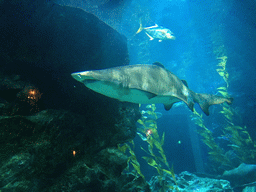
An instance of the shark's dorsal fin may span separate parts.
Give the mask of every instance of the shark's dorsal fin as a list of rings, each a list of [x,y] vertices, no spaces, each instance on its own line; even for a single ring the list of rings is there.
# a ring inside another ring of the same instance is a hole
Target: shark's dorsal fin
[[[181,80],[186,87],[188,88],[188,85],[186,81],[185,80]]]
[[[154,62],[153,65],[156,65],[160,67],[165,68],[163,64],[159,62]]]

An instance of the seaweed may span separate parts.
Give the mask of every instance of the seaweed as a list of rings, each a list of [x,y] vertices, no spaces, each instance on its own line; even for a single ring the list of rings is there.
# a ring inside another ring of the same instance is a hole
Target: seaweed
[[[204,123],[203,117],[202,113],[201,116],[195,109],[192,116],[191,114],[192,120],[193,118],[194,123],[200,127],[201,128],[197,130],[197,133],[201,135],[203,143],[205,143],[209,148],[209,153],[208,151],[209,158],[219,164],[224,164],[230,166],[231,162],[230,161],[225,155],[225,151],[215,142],[215,138],[213,135],[212,131],[207,128]]]
[[[202,140],[209,148],[209,157],[214,163],[215,161],[216,170],[221,166],[232,168],[236,166],[232,161],[227,155],[229,151],[234,152],[235,156],[239,159],[240,163],[256,163],[256,141],[254,141],[247,130],[246,126],[241,126],[236,124],[235,121],[238,115],[232,107],[232,106],[225,104],[221,104],[222,110],[218,113],[222,114],[224,119],[226,123],[221,127],[221,131],[222,135],[218,138],[224,137],[229,143],[221,147],[216,141],[216,136],[214,136],[212,131],[206,127],[203,118],[202,114],[200,115],[196,110],[191,117],[195,124],[201,128],[196,131],[202,136]],[[229,83],[228,81],[229,77],[226,67],[228,57],[224,55],[217,57],[218,62],[217,67],[221,67],[216,70],[226,83],[226,86],[224,86],[217,88],[219,94],[225,97],[230,98],[228,91]],[[220,53],[217,54],[220,55]]]
[[[136,156],[134,152],[134,141],[132,141],[134,140],[130,141],[130,145],[127,143],[125,143],[121,145],[119,143],[118,148],[118,149],[125,154],[127,151],[128,149],[129,154],[127,163],[127,167],[126,167],[125,171],[130,172],[131,172],[135,175],[138,176],[138,175],[142,177],[144,180],[145,178],[140,169],[140,165],[138,161],[137,160]],[[133,168],[131,171],[130,168],[130,164],[131,164]],[[132,147],[130,146],[131,144],[132,146]]]
[[[149,156],[144,156],[142,157],[148,164],[156,169],[159,175],[158,177],[160,185],[161,185],[161,191],[165,191],[168,189],[174,189],[178,191],[178,189],[174,171],[173,166],[170,168],[169,164],[166,157],[165,153],[163,149],[165,134],[165,133],[160,137],[158,133],[157,120],[158,118],[155,104],[152,104],[145,107],[149,110],[143,112],[154,117],[154,119],[152,119],[142,118],[138,120],[138,123],[142,125],[142,127],[138,129],[138,133],[137,133],[141,138],[142,140],[147,142],[148,144],[148,148],[147,150],[141,147],[141,149]],[[176,187],[168,185],[166,183],[164,180],[165,177],[164,174],[168,174],[171,175],[176,185]]]
[[[155,118],[148,119],[143,117],[137,121],[141,125],[138,129],[137,133],[143,141],[147,142],[148,146],[147,150],[142,147],[140,148],[148,155],[141,157],[146,161],[149,166],[154,167],[157,171],[159,175],[157,177],[161,187],[160,191],[163,192],[167,191],[169,189],[179,191],[178,186],[175,175],[173,165],[170,167],[165,154],[163,148],[165,133],[160,137],[158,133],[157,126],[157,121],[158,117],[155,104],[147,105],[146,107],[148,110],[147,111],[141,110],[141,114],[145,114],[145,113]],[[128,160],[126,169],[124,171],[130,172],[145,179],[143,174],[140,169],[140,165],[138,161],[134,152],[135,145],[133,140],[129,144],[127,143],[120,145],[118,145],[118,149],[124,153],[128,153]],[[172,177],[174,182],[176,186],[172,186],[165,181],[166,175],[167,173]],[[132,169],[131,166],[129,166],[132,165]]]
[[[221,77],[223,78],[227,85],[227,89],[229,86],[228,80],[229,78],[229,74],[226,69],[226,65],[228,57],[226,56],[220,56],[222,57],[218,57],[216,58],[220,61],[217,66],[219,66],[218,70],[217,68],[216,70]],[[227,95],[223,94],[226,92],[222,92],[224,93],[222,94],[225,98]],[[224,88],[226,87],[221,87]]]
[[[247,130],[246,126],[240,126],[235,124],[234,121],[237,117],[235,116],[237,115],[232,107],[227,105],[222,105],[222,111],[219,112],[223,114],[226,120],[227,124],[223,129],[222,131],[224,135],[230,135],[229,140],[230,144],[228,144],[228,147],[232,147],[231,148],[236,154],[239,159],[244,163],[255,163],[256,161],[256,141],[253,141],[248,131]],[[228,80],[229,74],[226,69],[226,66],[228,57],[227,56],[223,56],[221,57],[217,57],[217,59],[221,62],[216,66],[221,66],[221,70],[216,69],[220,76],[224,79],[228,86],[224,87],[220,87],[218,88],[218,92],[225,97],[230,97],[228,93],[228,89],[229,85]]]

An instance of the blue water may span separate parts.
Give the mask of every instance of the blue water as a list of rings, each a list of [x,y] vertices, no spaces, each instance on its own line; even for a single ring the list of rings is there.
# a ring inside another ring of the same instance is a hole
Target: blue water
[[[256,62],[255,58],[256,48],[256,2],[252,0],[246,1],[212,1],[208,0],[204,1],[194,0],[132,0],[128,1],[116,1],[117,7],[120,6],[117,13],[116,8],[109,7],[96,11],[87,7],[85,3],[76,4],[75,6],[82,8],[95,14],[102,20],[110,25],[126,37],[128,43],[130,60],[130,64],[161,62],[164,66],[178,76],[178,77],[187,81],[189,88],[196,92],[205,93],[216,94],[218,87],[226,86],[225,82],[216,71],[218,62],[216,53],[214,51],[218,45],[223,45],[225,50],[224,55],[228,56],[227,69],[229,76],[229,85],[228,92],[234,98],[234,102],[232,106],[237,112],[238,117],[235,122],[241,126],[246,126],[252,138],[256,139],[255,131],[256,119],[255,115],[256,109]],[[164,148],[169,164],[173,164],[175,172],[179,173],[186,170],[191,172],[200,171],[196,165],[196,158],[200,158],[204,163],[201,167],[202,171],[209,171],[211,166],[207,155],[208,149],[204,143],[199,139],[199,143],[201,151],[201,156],[196,156],[193,152],[194,145],[191,140],[192,134],[188,131],[194,125],[190,118],[191,113],[188,108],[184,105],[174,108],[167,112],[164,110],[163,106],[159,104],[156,109],[164,115],[158,121],[158,130],[160,135],[165,132],[165,143]],[[156,24],[163,26],[171,30],[176,35],[176,40],[159,42],[156,40],[150,41],[146,34],[142,32],[136,35],[135,34],[139,27],[140,21],[146,27]],[[211,115],[208,117],[204,116],[205,124],[213,133],[216,138],[220,135],[220,129],[225,123],[219,113],[222,107],[218,106],[212,106],[210,110]],[[153,168],[149,167],[139,155],[138,160],[141,164],[141,168],[147,178],[157,173]],[[145,145],[138,136],[135,140],[135,152],[142,155],[140,147]],[[100,14],[98,13],[112,12],[116,16],[112,17],[108,14]],[[105,1],[95,1],[100,4]],[[195,110],[200,111],[197,105]],[[63,0],[60,3],[66,2]]]

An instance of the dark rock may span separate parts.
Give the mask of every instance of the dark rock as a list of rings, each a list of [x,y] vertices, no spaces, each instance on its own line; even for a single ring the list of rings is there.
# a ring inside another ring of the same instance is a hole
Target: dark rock
[[[0,68],[4,74],[19,75],[21,79],[28,80],[43,93],[41,101],[43,102],[45,108],[64,109],[69,109],[84,114],[89,113],[85,108],[89,105],[93,104],[96,108],[107,102],[93,102],[95,95],[90,92],[76,81],[70,75],[72,72],[112,67],[120,65],[125,65],[129,63],[126,39],[114,30],[98,19],[94,15],[87,13],[80,9],[69,7],[60,6],[52,3],[42,3],[45,1],[38,1],[38,4],[33,1],[26,1],[18,3],[11,3],[12,1],[5,1],[1,7],[4,11],[1,20],[1,25],[0,48],[1,52],[0,57],[3,62]],[[101,100],[102,97],[98,96]]]
[[[100,95],[89,90],[80,83],[74,80],[70,74],[73,72],[91,69],[98,69],[128,64],[128,54],[125,38],[91,14],[76,8],[61,6],[43,0],[39,1],[26,0],[22,1],[5,1],[1,2],[2,16],[0,19],[1,23],[0,48],[1,52],[0,57],[3,62],[0,68],[1,72],[0,97],[5,104],[1,106],[1,113],[4,115],[30,115],[36,112],[46,109],[64,109],[78,114],[82,114],[87,121],[87,126],[93,130],[101,127],[108,131],[108,127],[116,127],[116,133],[119,128],[127,130],[126,135],[120,135],[115,139],[126,141],[135,136],[135,131],[128,131],[133,127],[137,117],[138,111],[138,106],[134,111],[132,106],[137,106],[130,104],[123,104],[115,100]],[[131,119],[121,119],[119,115],[121,111],[131,112]],[[126,110],[126,106],[131,106],[131,109]],[[8,102],[5,98],[9,98]]]
[[[112,27],[118,30],[118,29],[123,28],[124,24],[126,27],[127,23],[131,24],[129,27],[131,27],[127,30],[131,30],[131,29],[134,24],[130,23],[134,20],[130,21],[124,19],[125,15],[124,13],[126,13],[130,8],[130,6],[127,6],[131,4],[132,0],[111,0],[113,1],[105,0],[83,0],[69,1],[59,0],[55,0],[53,1],[59,4],[73,7],[77,7],[81,8],[86,11],[92,13]],[[136,28],[134,33],[134,30],[132,36],[136,32]],[[125,24],[123,21],[125,20]],[[131,14],[130,17],[128,18],[131,18]]]
[[[124,192],[132,192],[136,191],[141,192],[150,192],[151,190],[149,184],[140,176],[136,176],[131,173],[126,173],[128,174],[122,174],[120,178],[119,176],[118,183],[117,191]]]
[[[126,165],[127,157],[116,149],[117,144],[126,142],[134,138],[136,134],[136,128],[135,124],[140,115],[137,104],[123,103],[98,94],[89,90],[70,76],[72,72],[113,67],[128,64],[128,54],[125,38],[91,14],[87,13],[80,9],[62,6],[43,0],[28,0],[18,1],[13,0],[9,1],[1,1],[0,6],[1,11],[0,26],[0,57],[1,61],[0,70],[0,132],[1,136],[0,145],[1,158],[0,179],[0,191],[117,191],[129,183],[130,189],[141,190],[146,186],[145,181],[141,181],[141,186],[136,186],[135,175],[131,181],[126,181],[127,177],[120,177],[122,171]]]
[[[97,154],[94,159],[94,161],[101,165],[102,169],[106,175],[110,178],[118,178],[121,176],[121,172],[127,167],[127,163],[128,157],[123,154],[122,152],[115,148],[106,148],[108,149],[104,149]]]
[[[117,181],[127,164],[127,157],[116,148],[107,148],[110,146],[114,146],[123,140],[112,140],[118,135],[122,135],[124,140],[127,133],[124,128],[117,131],[115,127],[109,127],[108,130],[100,129],[93,130],[87,127],[86,120],[80,115],[71,112],[58,110],[44,110],[32,116],[2,116],[0,119],[1,145],[0,149],[2,166],[0,170],[0,188],[8,186],[7,189],[31,190],[33,187],[37,191],[47,191],[50,189],[56,189],[56,185],[60,187],[66,186],[66,189],[77,189],[77,187],[81,190],[77,183],[86,189],[101,179],[102,186],[96,185],[101,189],[98,191],[105,191],[101,188],[107,184],[107,188],[115,188],[120,187]],[[83,174],[87,179],[83,182],[79,180],[79,173],[82,173],[80,169],[87,169]],[[64,180],[71,179],[74,183],[69,186],[69,182]],[[16,180],[15,185],[11,182]]]

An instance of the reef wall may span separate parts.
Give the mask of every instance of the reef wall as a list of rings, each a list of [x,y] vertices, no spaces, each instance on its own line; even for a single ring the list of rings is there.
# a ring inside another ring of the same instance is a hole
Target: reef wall
[[[17,1],[0,1],[0,7],[2,14],[0,18],[0,115],[1,152],[0,175],[0,190],[7,191],[128,191],[139,186],[145,187],[144,180],[134,180],[134,176],[120,174],[127,165],[127,157],[116,149],[117,144],[126,142],[134,138],[136,133],[135,124],[140,115],[137,104],[122,103],[98,94],[89,90],[83,85],[72,78],[70,74],[74,72],[95,69],[99,69],[123,65],[127,65],[129,61],[126,40],[123,36],[93,15],[76,8],[62,6],[43,0],[35,1],[31,0]],[[137,181],[136,185],[131,184]]]

